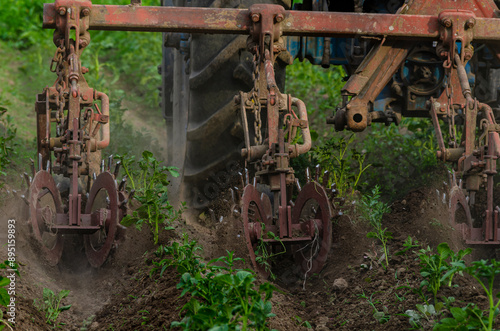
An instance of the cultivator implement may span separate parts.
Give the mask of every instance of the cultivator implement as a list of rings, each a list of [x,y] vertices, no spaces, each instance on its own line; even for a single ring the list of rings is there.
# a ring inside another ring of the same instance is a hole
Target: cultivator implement
[[[497,206],[493,196],[496,161],[500,153],[499,129],[491,106],[475,98],[470,83],[470,63],[475,57],[474,45],[484,44],[500,60],[500,20],[496,19],[498,10],[493,1],[464,0],[459,3],[446,1],[406,2],[396,15],[351,13],[287,11],[276,5],[256,4],[247,9],[225,9],[170,7],[144,7],[136,0],[129,6],[96,5],[87,0],[57,0],[44,6],[44,28],[55,28],[54,42],[58,48],[51,67],[58,76],[56,83],[37,97],[39,170],[31,183],[30,196],[31,221],[35,236],[40,241],[48,260],[56,264],[62,252],[61,233],[85,234],[85,245],[90,264],[98,267],[104,262],[113,242],[119,221],[125,213],[129,197],[123,186],[116,185],[117,169],[111,174],[111,160],[106,170],[100,159],[100,151],[108,145],[110,114],[108,96],[88,87],[83,75],[88,71],[80,63],[81,52],[90,42],[89,30],[118,30],[196,33],[248,34],[248,51],[253,54],[253,88],[235,95],[235,108],[239,115],[245,146],[240,152],[246,164],[254,167],[255,178],[245,173],[241,197],[233,191],[238,204],[235,208],[242,219],[249,253],[255,268],[265,275],[270,271],[256,259],[256,252],[263,249],[278,250],[285,246],[305,275],[321,271],[331,247],[334,190],[326,173],[317,166],[314,176],[307,170],[307,183],[301,187],[289,160],[309,151],[311,142],[306,106],[301,100],[280,92],[275,77],[275,62],[278,57],[292,59],[287,50],[284,36],[364,38],[372,39],[373,47],[342,88],[343,104],[328,121],[338,130],[362,131],[373,122],[399,123],[401,116],[431,116],[439,142],[438,158],[456,163],[456,180],[451,192],[452,224],[461,229],[466,243],[500,244]],[[484,216],[470,211],[481,188],[487,194],[487,209]],[[51,174],[60,174],[57,180],[69,182],[69,190],[61,199],[60,186]],[[439,119],[444,120],[449,129],[449,141],[445,145]],[[330,49],[324,48],[323,60],[328,62]],[[49,245],[43,240],[44,231],[52,237]],[[382,110],[377,106],[388,88]]]

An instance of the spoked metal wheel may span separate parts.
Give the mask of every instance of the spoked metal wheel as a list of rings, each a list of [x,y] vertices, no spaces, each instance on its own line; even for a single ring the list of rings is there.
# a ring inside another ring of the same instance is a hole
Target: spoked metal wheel
[[[267,261],[260,262],[259,257],[255,254],[258,252],[262,254],[263,249],[270,251],[271,247],[263,241],[265,234],[272,222],[272,216],[271,203],[268,196],[264,193],[260,193],[253,185],[247,185],[244,190],[242,198],[242,214],[246,242],[252,264],[254,268],[262,277],[267,278],[270,273],[269,265],[266,265]]]
[[[30,188],[30,197],[29,201],[30,207],[30,220],[34,237],[39,242],[42,253],[47,262],[52,265],[56,265],[59,261],[61,257],[63,248],[63,240],[62,235],[52,231],[52,226],[56,224],[57,214],[63,213],[61,199],[59,191],[53,178],[49,172],[42,170],[35,175]]]
[[[90,235],[84,235],[84,242],[86,254],[90,265],[94,267],[100,267],[105,261],[108,256],[115,238],[118,220],[118,192],[113,175],[109,172],[103,172],[97,177],[92,186],[86,206],[85,211],[86,214],[91,214],[95,212],[100,212],[104,214],[105,222],[98,231]]]
[[[310,232],[313,236],[313,240],[301,246],[297,245],[293,245],[292,249],[296,265],[300,266],[303,273],[309,275],[320,272],[326,262],[328,253],[331,247],[332,231],[331,219],[333,214],[328,196],[324,188],[319,184],[313,181],[308,183],[303,187],[298,196],[292,211],[292,224],[302,224],[308,227],[314,226],[311,228],[301,229],[305,232]]]

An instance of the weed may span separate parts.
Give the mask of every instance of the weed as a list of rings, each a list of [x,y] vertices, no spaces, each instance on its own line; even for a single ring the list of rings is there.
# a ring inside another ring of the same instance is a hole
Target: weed
[[[385,228],[382,227],[382,216],[390,211],[389,206],[380,200],[380,190],[378,186],[375,186],[370,194],[365,194],[361,199],[359,207],[362,217],[367,220],[375,231],[369,232],[367,235],[368,238],[376,238],[381,242],[385,258],[387,268],[389,264],[387,244],[390,239],[392,239],[392,233]]]
[[[307,321],[302,320],[302,318],[298,316],[295,316],[292,318],[296,325],[298,326],[302,326],[307,328],[308,329],[312,329],[312,325]]]
[[[61,305],[61,301],[69,295],[70,291],[68,290],[61,290],[57,295],[51,290],[47,288],[43,288],[43,295],[41,300],[37,299],[34,300],[34,306],[39,310],[45,312],[46,323],[57,327],[56,321],[60,313],[63,311],[70,309],[71,305]]]
[[[264,241],[262,238],[260,238],[255,253],[256,262],[264,267],[266,272],[269,272],[270,279],[276,279],[276,275],[272,272],[271,265],[271,260],[275,257],[282,254],[286,253],[286,248],[284,244],[277,235],[270,231],[266,233],[268,239],[272,239],[277,241],[281,244],[282,250],[278,252],[274,253],[268,250],[269,246]],[[263,233],[265,230],[265,224],[261,223]]]
[[[134,158],[126,155],[117,156],[121,163],[130,181],[132,190],[136,192],[134,197],[141,205],[130,214],[124,217],[122,221],[123,225],[128,226],[135,224],[139,231],[144,223],[148,223],[152,232],[154,244],[158,243],[160,228],[167,229],[171,229],[168,225],[174,220],[180,217],[181,211],[175,210],[168,200],[168,188],[169,183],[168,178],[169,174],[177,178],[179,174],[174,167],[161,166],[159,161],[148,151],[144,151],[141,158],[138,163],[139,170],[133,171]]]
[[[420,247],[420,245],[417,240],[413,240],[411,236],[408,236],[408,237],[403,244],[403,249],[395,253],[395,255],[403,255],[405,254],[411,249]]]
[[[16,130],[12,123],[12,119],[9,114],[7,114],[8,109],[7,108],[8,102],[2,98],[0,94],[0,175],[4,176],[6,175],[5,170],[6,166],[10,164],[11,157],[14,152],[13,145],[14,147],[14,139],[16,136]],[[3,185],[3,183],[0,183],[0,189]]]
[[[372,293],[369,298],[364,292],[360,295],[357,296],[361,299],[365,299],[369,305],[373,308],[373,317],[381,324],[383,324],[389,321],[390,317],[391,316],[386,313],[388,313],[388,309],[385,305],[381,311],[379,311],[375,305],[376,304],[381,304],[381,302],[379,301],[375,301],[374,302],[373,297],[377,292]]]
[[[356,189],[362,175],[370,166],[364,164],[365,158],[365,154],[359,152],[351,146],[354,139],[354,134],[347,138],[343,137],[334,136],[327,141],[313,149],[312,156],[315,161],[320,164],[322,168],[331,174],[329,186],[335,182],[339,197],[351,197]]]
[[[422,320],[426,320],[428,323],[432,322],[437,319],[442,312],[443,307],[443,303],[439,302],[436,306],[432,305],[427,305],[417,304],[416,306],[417,310],[407,310],[405,313],[406,316],[409,317],[409,321],[412,326],[419,329],[422,327]]]

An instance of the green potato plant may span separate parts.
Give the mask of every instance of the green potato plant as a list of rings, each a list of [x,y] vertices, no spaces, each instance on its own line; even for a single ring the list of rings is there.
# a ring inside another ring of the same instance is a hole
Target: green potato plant
[[[61,301],[69,295],[70,291],[68,290],[61,290],[57,295],[51,290],[47,288],[43,288],[43,294],[42,299],[35,299],[33,305],[39,310],[45,313],[46,323],[55,326],[57,326],[56,322],[61,312],[70,309],[72,305],[61,305]]]
[[[135,191],[134,197],[141,205],[130,214],[124,217],[121,223],[126,226],[135,225],[140,231],[144,223],[149,224],[153,237],[154,245],[158,244],[160,230],[165,229],[171,229],[170,224],[172,221],[180,217],[181,211],[175,210],[168,200],[168,187],[169,183],[168,176],[170,175],[175,177],[180,176],[175,167],[162,166],[150,151],[144,151],[141,158],[137,163],[139,170],[133,168],[135,164],[135,158],[124,155],[115,156],[121,163],[127,177],[130,182],[130,188]]]

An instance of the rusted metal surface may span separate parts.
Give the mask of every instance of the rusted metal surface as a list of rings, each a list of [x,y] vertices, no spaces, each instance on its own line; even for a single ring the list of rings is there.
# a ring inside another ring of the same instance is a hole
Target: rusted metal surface
[[[109,120],[110,116],[109,101],[107,95],[89,87],[83,75],[89,70],[82,66],[80,58],[84,49],[90,44],[89,21],[93,6],[90,0],[57,0],[53,3],[55,31],[53,40],[57,49],[49,69],[57,75],[56,82],[38,95],[35,107],[37,122],[38,171],[30,189],[30,209],[32,213],[32,224],[36,239],[42,242],[41,231],[50,232],[59,237],[63,234],[78,234],[91,236],[96,233],[105,233],[106,241],[97,249],[89,240],[85,241],[90,264],[95,267],[100,266],[105,260],[113,243],[118,221],[126,215],[127,193],[121,192],[120,206],[115,180],[117,173],[102,172],[92,186],[100,158],[100,150],[106,148],[110,141]],[[67,207],[67,213],[63,212],[60,193],[50,173],[62,175],[69,183],[69,191],[61,197]],[[52,264],[57,263],[62,253],[62,241],[58,242],[53,248],[44,247],[41,251]],[[54,208],[42,208],[38,206],[42,194],[52,197]],[[82,209],[105,203],[111,201],[108,206],[97,211],[82,212]],[[106,197],[96,196],[100,189],[107,191]],[[82,197],[85,193],[89,195],[87,200]]]
[[[62,201],[54,179],[48,171],[40,170],[34,177],[30,187],[29,201],[30,205],[30,221],[33,231],[34,237],[38,242],[43,255],[49,264],[56,265],[59,261],[62,255],[63,247],[63,239],[61,233],[53,233],[51,229],[56,223],[57,215],[63,213]]]
[[[100,229],[96,233],[84,236],[85,251],[90,265],[94,267],[99,267],[105,262],[114,242],[119,220],[118,189],[116,185],[114,175],[107,171],[100,174],[96,179],[89,194],[84,213],[93,215],[96,211],[102,211],[105,216],[101,220]]]
[[[314,181],[305,185],[299,193],[292,211],[291,223],[300,225],[305,233],[309,233],[314,239],[308,247],[295,246],[294,253],[295,259],[302,269],[304,274],[311,275],[321,271],[327,259],[331,247],[332,237],[332,222],[333,212],[329,198],[323,186]]]
[[[284,49],[281,37],[281,23],[285,12],[280,6],[253,5],[249,11],[252,21],[251,38],[248,49],[254,53],[254,67],[255,77],[253,90],[247,93],[240,93],[235,99],[241,116],[244,134],[245,147],[241,153],[250,161],[255,161],[256,176],[252,184],[246,185],[241,200],[241,216],[243,220],[247,245],[254,268],[266,278],[269,274],[271,261],[257,261],[256,250],[285,248],[296,252],[296,263],[303,266],[302,272],[306,274],[320,271],[324,264],[330,247],[327,242],[331,241],[331,225],[330,227],[331,209],[329,199],[312,192],[309,184],[299,194],[299,205],[294,204],[291,199],[297,181],[289,160],[307,152],[312,146],[306,107],[302,101],[289,95],[282,94],[277,86],[274,73],[274,61]],[[298,220],[311,206],[305,203],[311,199],[320,202],[321,208],[317,216],[320,220]],[[267,114],[267,132],[261,133],[261,114]],[[257,183],[269,190],[268,194],[273,196],[273,206],[267,194],[258,192]],[[316,247],[321,242],[324,246],[319,254],[306,248],[312,245]],[[304,259],[304,250],[314,253],[310,259]],[[250,126],[248,116],[253,113],[255,125]],[[300,132],[303,139],[303,143],[294,143]],[[317,183],[318,191],[325,192]],[[270,231],[274,236],[266,236]],[[252,143],[251,136],[255,137]]]
[[[253,24],[251,16],[252,9],[223,9],[201,8],[129,6],[103,5],[93,5],[89,25],[89,30],[136,31],[244,34],[249,34]],[[452,5],[441,9],[436,5],[426,12],[422,12],[417,15],[405,15],[317,12],[286,11],[281,7],[284,16],[281,26],[283,35],[347,37],[390,37],[398,39],[438,40],[440,32],[440,24],[437,16],[443,9],[454,9]],[[497,36],[500,32],[500,22],[495,18],[494,9],[484,8],[487,13],[479,13],[476,22],[473,39],[479,42],[497,41]],[[53,4],[44,4],[43,28],[56,28],[57,10]],[[476,3],[461,8],[465,10],[477,12],[479,7]],[[269,5],[257,5],[270,9]]]

